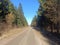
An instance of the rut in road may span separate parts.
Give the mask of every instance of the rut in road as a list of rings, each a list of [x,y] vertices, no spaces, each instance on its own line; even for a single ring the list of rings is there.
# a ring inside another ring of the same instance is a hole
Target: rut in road
[[[46,40],[42,35],[43,34],[39,34],[39,37],[36,32],[35,34],[35,32],[37,31],[32,28],[28,29],[30,30],[26,30],[17,36],[15,37],[17,38],[14,38],[5,44],[3,45],[52,45],[54,44],[49,44],[49,42],[46,42],[50,40]]]
[[[30,30],[30,31],[26,37],[24,38],[23,38],[22,42],[25,42],[23,43],[21,43],[21,41],[19,45],[38,45],[38,44],[35,39],[35,36],[32,30]]]
[[[23,39],[27,34],[29,31],[24,31],[24,32],[12,40],[10,41],[6,44],[4,45],[19,45],[20,41],[22,41],[22,37]]]
[[[32,30],[29,30],[25,32],[20,35],[14,39],[9,42],[7,42],[9,43],[5,45],[38,45],[37,40],[36,42],[35,36]]]

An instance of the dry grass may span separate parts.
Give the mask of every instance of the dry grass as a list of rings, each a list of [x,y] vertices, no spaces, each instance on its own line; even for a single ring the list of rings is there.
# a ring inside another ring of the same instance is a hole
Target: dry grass
[[[11,37],[12,36],[16,34],[20,33],[25,30],[27,30],[27,28],[25,27],[23,28],[19,28],[7,29],[10,31],[5,31],[1,37],[0,36],[0,40]]]

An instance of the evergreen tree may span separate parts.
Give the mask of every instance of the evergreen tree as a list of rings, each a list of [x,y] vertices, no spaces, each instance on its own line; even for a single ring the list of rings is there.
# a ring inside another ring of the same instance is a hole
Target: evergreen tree
[[[27,24],[27,22],[24,15],[21,4],[20,2],[17,12],[18,12],[17,19],[17,24],[20,26],[26,26]]]
[[[37,15],[36,17],[35,15],[32,21],[31,26],[36,26],[37,19]]]
[[[6,0],[0,0],[0,21],[6,22],[5,17],[8,13],[8,8],[9,0],[8,1]]]
[[[56,22],[58,22],[57,18],[58,20],[57,13],[57,0],[39,0],[40,4],[40,6],[38,10],[38,19],[37,23],[38,27],[39,25],[44,28],[48,28],[49,26],[51,30],[52,33],[54,29],[59,29],[58,28],[57,24],[60,24]],[[46,30],[47,30],[48,29],[46,29]],[[57,31],[58,31],[59,30],[57,30]]]

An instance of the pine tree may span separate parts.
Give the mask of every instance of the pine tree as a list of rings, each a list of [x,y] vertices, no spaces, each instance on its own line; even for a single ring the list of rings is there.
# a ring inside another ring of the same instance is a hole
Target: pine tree
[[[57,18],[58,18],[57,15],[57,0],[39,0],[40,2],[40,6],[38,10],[38,25],[40,25],[45,28],[48,27],[50,27],[51,31],[52,33],[55,28],[57,29],[58,26],[56,26],[58,21]]]
[[[31,26],[34,26],[35,28],[37,20],[37,16],[34,16],[33,20],[32,21]]]
[[[0,0],[0,21],[6,22],[5,17],[8,13],[8,8],[9,0],[8,1],[6,0]]]
[[[17,12],[18,12],[17,19],[17,24],[20,26],[26,26],[27,25],[27,21],[26,20],[23,12],[21,3],[20,2]]]

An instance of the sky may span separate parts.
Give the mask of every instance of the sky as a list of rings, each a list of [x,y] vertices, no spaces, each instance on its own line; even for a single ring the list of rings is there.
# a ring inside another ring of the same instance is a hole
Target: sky
[[[13,6],[18,7],[20,3],[22,4],[22,8],[24,13],[24,15],[26,18],[29,25],[30,25],[34,16],[38,14],[37,13],[39,6],[38,0],[11,0],[11,2],[15,5]]]

